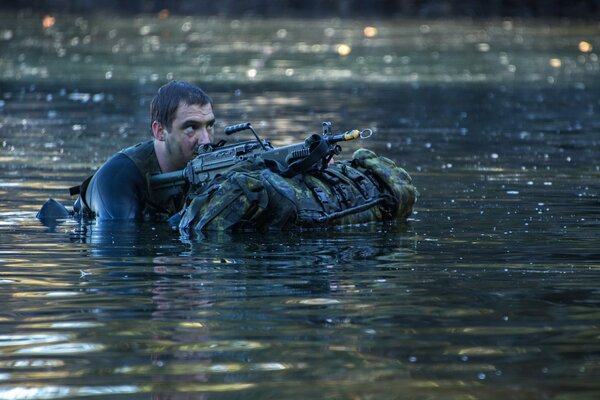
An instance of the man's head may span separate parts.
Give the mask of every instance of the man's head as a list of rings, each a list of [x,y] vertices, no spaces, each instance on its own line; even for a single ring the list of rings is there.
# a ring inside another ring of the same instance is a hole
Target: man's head
[[[153,133],[155,151],[162,171],[167,172],[183,168],[195,155],[195,151],[198,145],[211,142],[215,119],[212,109],[212,101],[201,89],[187,82],[173,81],[161,87],[151,106],[152,118],[151,128]]]
[[[159,122],[164,128],[170,130],[178,108],[181,102],[188,105],[198,105],[203,106],[209,103],[212,108],[212,99],[200,88],[190,83],[182,81],[171,81],[160,88],[157,94],[151,103],[151,124],[155,121]]]

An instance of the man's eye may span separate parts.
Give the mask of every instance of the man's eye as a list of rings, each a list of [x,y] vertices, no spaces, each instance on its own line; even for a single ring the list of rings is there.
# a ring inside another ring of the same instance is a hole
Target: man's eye
[[[183,131],[184,134],[190,136],[194,135],[195,131],[195,129],[194,128],[190,126],[191,127],[186,127]]]

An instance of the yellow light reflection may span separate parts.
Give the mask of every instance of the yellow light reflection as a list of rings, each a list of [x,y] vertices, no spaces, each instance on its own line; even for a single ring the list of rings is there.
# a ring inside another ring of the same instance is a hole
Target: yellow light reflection
[[[73,285],[67,283],[61,282],[56,282],[48,280],[39,279],[25,278],[19,277],[18,281],[19,285],[41,286],[45,288],[51,288],[49,287],[58,288],[69,287]],[[25,292],[14,292],[12,295],[13,298],[37,298],[51,296],[49,297],[56,296],[57,291],[42,291],[36,292],[29,291]],[[70,296],[78,295],[78,292],[65,292]]]
[[[345,56],[349,55],[352,50],[350,46],[346,44],[341,44],[337,46],[337,51],[340,56]]]
[[[339,304],[340,302],[339,300],[327,298],[310,298],[312,299],[307,299],[299,300],[298,302],[299,304],[310,305],[328,305]]]
[[[129,394],[141,392],[145,389],[134,385],[108,386],[54,386],[46,385],[42,387],[28,386],[6,386],[1,393],[3,399],[53,399],[83,396],[117,394]]]
[[[164,20],[168,18],[170,14],[170,13],[168,9],[162,9],[158,14],[159,19]]]
[[[190,344],[184,344],[176,346],[177,350],[189,352],[210,352],[231,351],[242,350],[259,349],[267,347],[266,345],[257,341],[252,341],[239,340],[235,341],[216,341],[204,343]]]
[[[560,68],[562,65],[562,63],[560,59],[558,58],[551,58],[549,62],[550,66],[554,68]]]
[[[0,368],[25,368],[29,369],[34,368],[50,368],[61,367],[65,365],[64,360],[52,359],[20,359],[14,360],[0,361]]]
[[[30,334],[26,335],[22,334],[0,335],[0,347],[6,347],[21,346],[39,344],[43,344],[59,342],[66,341],[71,339],[71,335],[65,334],[54,334],[51,333],[47,334]]]
[[[234,383],[230,384],[190,384],[178,385],[177,392],[223,392],[243,390],[249,389],[255,387],[256,385],[252,383]]]
[[[105,349],[104,345],[96,343],[89,343],[81,342],[79,343],[72,342],[68,343],[52,344],[47,345],[28,347],[15,350],[14,354],[50,355],[63,354],[81,354],[101,351]]]
[[[181,327],[188,328],[203,328],[204,326],[202,323],[198,322],[182,322],[179,324]]]
[[[378,32],[378,29],[375,27],[371,26],[367,26],[363,29],[363,33],[365,37],[371,38],[377,36]]]
[[[204,363],[191,364],[187,363],[183,364],[176,364],[166,365],[160,368],[161,374],[165,375],[200,374],[213,373],[211,374],[236,372],[259,371],[280,371],[293,368],[300,369],[307,368],[304,364],[300,363],[295,365],[290,365],[277,362],[266,362],[264,363],[240,363],[212,364],[208,365]],[[116,368],[114,372],[118,374],[126,374],[137,375],[150,374],[156,370],[156,366],[147,365],[141,366],[125,366]]]
[[[584,53],[587,53],[592,51],[593,49],[593,47],[589,42],[585,41],[581,41],[578,46],[579,50]]]
[[[265,371],[277,371],[284,370],[290,368],[289,365],[287,365],[277,362],[270,362],[266,363],[259,363],[252,366],[251,367],[252,370]]]
[[[56,22],[54,17],[49,15],[47,15],[43,17],[42,24],[45,29],[48,29],[54,26]]]

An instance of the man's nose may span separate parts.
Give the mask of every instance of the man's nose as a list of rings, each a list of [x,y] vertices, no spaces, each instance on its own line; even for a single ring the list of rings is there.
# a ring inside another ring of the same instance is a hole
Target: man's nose
[[[206,127],[200,127],[196,132],[196,145],[211,143],[211,139],[210,134]]]

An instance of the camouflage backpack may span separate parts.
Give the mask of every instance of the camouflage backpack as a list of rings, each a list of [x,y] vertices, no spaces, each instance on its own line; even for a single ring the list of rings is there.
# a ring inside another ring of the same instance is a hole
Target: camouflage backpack
[[[239,163],[200,188],[192,189],[187,196],[186,205],[180,214],[179,227],[183,232],[191,233],[213,230],[246,230],[259,231],[322,228],[334,225],[361,224],[399,219],[404,220],[411,214],[417,193],[407,172],[386,157],[378,157],[372,150],[360,149],[354,153],[352,160],[336,162],[325,169],[311,169],[290,178],[283,177],[272,169],[259,157]]]

